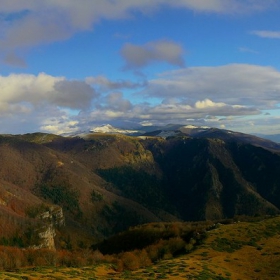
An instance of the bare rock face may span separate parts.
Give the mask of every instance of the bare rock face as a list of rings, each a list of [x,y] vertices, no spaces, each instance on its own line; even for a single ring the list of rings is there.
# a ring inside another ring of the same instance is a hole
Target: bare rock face
[[[45,248],[53,250],[57,249],[55,247],[54,239],[55,235],[56,235],[55,230],[52,224],[50,224],[50,225],[43,229],[43,231],[38,234],[41,241],[39,245],[35,247],[39,249],[41,248]]]
[[[41,248],[45,248],[53,250],[57,249],[55,247],[54,237],[56,236],[56,231],[54,230],[58,227],[61,227],[65,225],[65,221],[63,213],[62,208],[58,206],[50,206],[48,211],[43,212],[39,215],[39,219],[42,221],[42,227],[38,229],[39,245],[33,247],[39,249]]]
[[[62,208],[59,206],[50,206],[49,209],[50,210],[45,212],[41,215],[41,219],[49,221],[52,224],[57,227],[60,227],[65,225],[65,221]]]

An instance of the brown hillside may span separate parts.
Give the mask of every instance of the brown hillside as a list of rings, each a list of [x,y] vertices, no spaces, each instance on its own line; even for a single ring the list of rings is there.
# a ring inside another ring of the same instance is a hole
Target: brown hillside
[[[91,134],[84,137],[59,137],[54,135],[35,133],[37,134],[0,136],[0,200],[2,213],[9,213],[8,217],[16,217],[8,228],[20,229],[20,219],[27,219],[26,210],[32,205],[37,207],[41,204],[58,205],[63,209],[66,222],[65,228],[57,229],[57,246],[64,246],[66,238],[72,247],[90,246],[94,241],[142,223],[165,221],[221,219],[233,217],[237,215],[262,215],[279,213],[280,203],[280,182],[278,176],[280,169],[280,157],[272,152],[251,145],[233,141],[232,136],[229,143],[225,140],[181,136],[164,139],[156,137],[139,138],[121,135]],[[0,219],[4,221],[7,214],[1,214]],[[242,164],[248,160],[251,164]]]

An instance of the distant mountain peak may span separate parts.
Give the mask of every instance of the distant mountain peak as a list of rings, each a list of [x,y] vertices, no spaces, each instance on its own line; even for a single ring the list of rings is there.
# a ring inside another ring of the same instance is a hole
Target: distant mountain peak
[[[182,127],[185,127],[183,128],[194,129],[199,127],[192,125],[186,125]]]
[[[117,128],[109,124],[105,124],[94,128],[90,130],[90,132],[95,133],[112,133],[129,134],[133,134],[139,132],[136,130],[127,130],[119,128]]]

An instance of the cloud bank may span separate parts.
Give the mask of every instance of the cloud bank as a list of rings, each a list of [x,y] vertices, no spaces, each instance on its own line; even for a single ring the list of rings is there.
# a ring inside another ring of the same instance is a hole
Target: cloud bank
[[[177,70],[161,74],[158,79],[150,81],[148,87],[144,90],[143,94],[151,97],[168,98],[172,89],[172,97],[187,98],[189,102],[194,103],[197,99],[202,100],[206,98],[220,102],[228,101],[226,102],[232,105],[241,104],[247,106],[257,106],[260,108],[271,108],[279,102],[278,98],[280,93],[280,78],[279,71],[271,67],[267,67],[247,64],[231,64],[215,67],[194,67]]]
[[[66,133],[89,129],[93,126],[109,122],[116,125],[130,124],[135,126],[146,123],[157,124],[165,124],[170,122],[187,123],[215,126],[221,126],[232,129],[245,130],[249,127],[253,128],[256,121],[267,126],[267,122],[276,123],[273,111],[279,110],[280,83],[280,72],[273,68],[244,64],[230,64],[214,67],[194,67],[171,71],[160,74],[156,79],[146,81],[146,83],[136,83],[128,80],[124,81],[113,81],[104,76],[90,77],[83,80],[68,80],[64,77],[55,77],[42,73],[37,75],[17,74],[6,76],[0,76],[0,121],[1,133],[25,132],[40,131],[55,133]],[[131,101],[126,97],[125,92],[129,87],[138,97],[138,101]],[[11,125],[5,131],[1,125],[7,122]]]

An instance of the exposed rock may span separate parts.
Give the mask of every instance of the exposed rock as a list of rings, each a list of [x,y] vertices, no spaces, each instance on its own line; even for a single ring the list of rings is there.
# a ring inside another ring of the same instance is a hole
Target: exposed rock
[[[41,248],[45,248],[55,250],[55,245],[54,238],[56,235],[55,227],[60,227],[65,225],[65,221],[63,213],[62,208],[58,206],[50,206],[48,211],[46,211],[40,214],[38,218],[42,221],[42,227],[38,229],[38,236],[40,240],[39,245],[32,247],[35,248],[39,249]]]
[[[40,249],[41,248],[45,248],[53,250],[57,249],[55,247],[55,245],[54,238],[56,234],[55,230],[52,224],[51,224],[44,228],[44,231],[40,232],[38,234],[41,241],[39,245],[34,248],[36,248]]]

